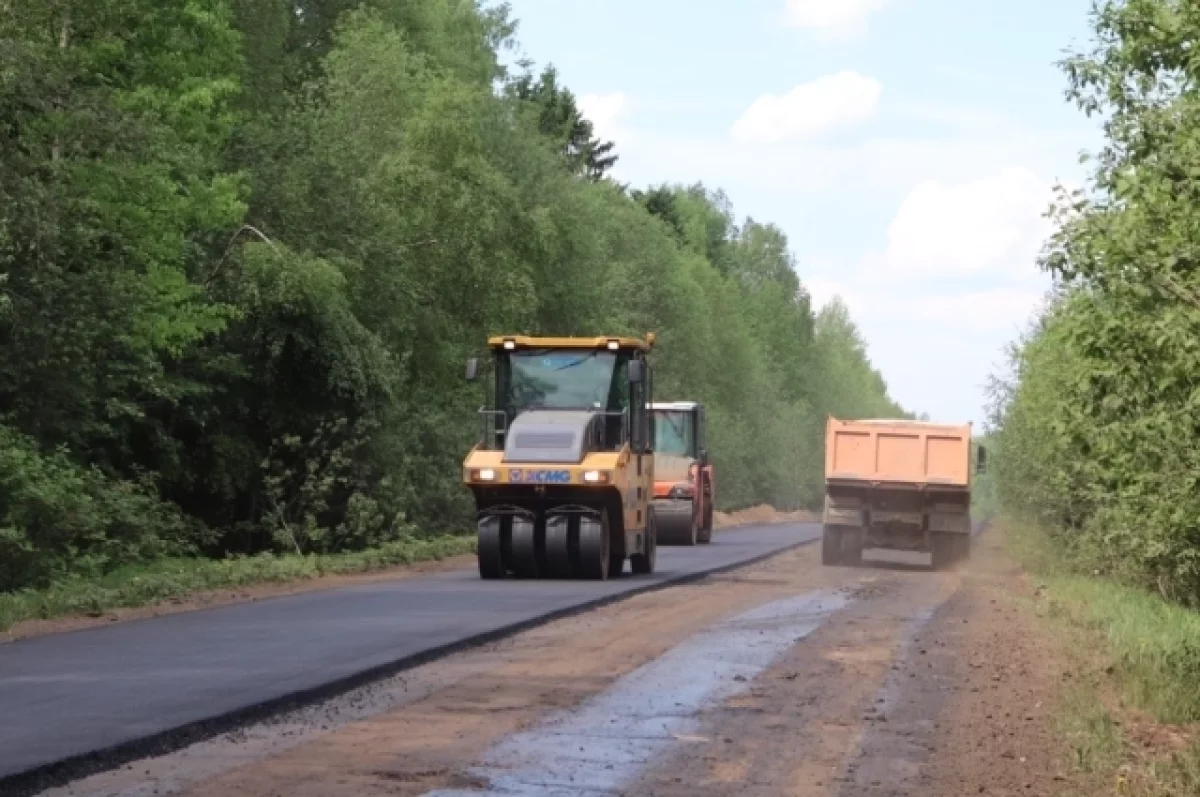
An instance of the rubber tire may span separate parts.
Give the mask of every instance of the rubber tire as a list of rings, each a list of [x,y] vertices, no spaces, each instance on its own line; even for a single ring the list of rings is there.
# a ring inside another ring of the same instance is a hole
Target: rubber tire
[[[646,542],[646,552],[635,554],[630,557],[632,572],[636,575],[650,575],[655,571],[657,554],[657,522],[652,507],[648,512],[645,536]]]
[[[821,553],[822,566],[836,566],[841,564],[841,536],[840,529],[826,525],[823,527]]]
[[[609,576],[611,545],[607,517],[602,515],[600,519],[584,516],[580,518],[578,557],[574,571],[582,579],[605,581]]]
[[[937,570],[944,570],[953,566],[958,548],[957,535],[952,533],[934,532],[931,535],[932,561],[932,569]]]
[[[521,517],[514,517],[512,521],[510,565],[517,578],[526,579],[538,579],[541,573],[540,561],[542,557],[538,549],[537,528],[534,520]]]
[[[972,540],[970,534],[960,534],[955,558],[957,563],[963,563],[969,560]]]
[[[503,579],[507,574],[505,563],[502,529],[503,518],[496,516],[488,516],[479,520],[477,526],[478,539],[477,554],[479,572],[482,579],[488,580]]]
[[[571,534],[572,516],[563,514],[558,515],[547,514],[545,524],[545,549],[546,577],[557,579],[569,579],[573,578]]]
[[[843,566],[856,567],[861,567],[863,562],[863,553],[865,530],[856,528],[842,529],[841,535],[841,558]]]

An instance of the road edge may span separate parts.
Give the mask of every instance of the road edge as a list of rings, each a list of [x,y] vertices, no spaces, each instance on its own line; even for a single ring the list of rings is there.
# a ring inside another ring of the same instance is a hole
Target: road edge
[[[146,758],[166,755],[244,726],[323,702],[369,684],[458,653],[492,643],[544,625],[649,593],[700,581],[713,576],[751,566],[820,541],[819,537],[795,542],[739,562],[718,566],[702,571],[683,573],[612,595],[600,596],[566,608],[553,610],[515,623],[511,623],[443,645],[438,646],[313,687],[294,692],[106,748],[73,756],[0,778],[0,792],[9,797],[26,797]]]

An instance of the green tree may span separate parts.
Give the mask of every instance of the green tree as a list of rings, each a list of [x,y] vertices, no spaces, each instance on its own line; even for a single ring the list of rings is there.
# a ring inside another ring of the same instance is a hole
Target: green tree
[[[511,91],[517,99],[532,106],[537,116],[537,128],[541,135],[559,151],[571,172],[595,181],[603,178],[619,159],[613,152],[615,145],[610,141],[601,141],[595,137],[593,124],[583,116],[572,93],[567,88],[560,86],[556,70],[548,65],[536,80],[531,73],[526,72],[511,83]]]
[[[784,234],[772,225],[736,218],[727,196],[703,185],[653,187],[631,194],[604,177],[615,161],[611,143],[600,141],[553,69],[507,76],[499,61],[515,29],[505,9],[463,0],[196,0],[159,3],[98,1],[76,20],[61,5],[20,8],[0,21],[0,493],[0,589],[45,583],[72,573],[95,575],[130,561],[177,553],[327,552],[376,546],[407,532],[413,522],[430,531],[470,527],[470,501],[459,483],[461,458],[475,435],[480,394],[461,379],[461,365],[491,333],[659,335],[655,378],[660,398],[696,398],[708,404],[722,507],[816,505],[821,494],[823,413],[897,412],[846,316],[815,318]]]
[[[1056,525],[1087,567],[1153,587],[1178,600],[1200,603],[1200,475],[1200,441],[1194,419],[1200,409],[1200,286],[1194,257],[1199,245],[1194,174],[1200,169],[1200,68],[1192,52],[1200,33],[1200,15],[1193,4],[1159,0],[1111,0],[1097,4],[1093,19],[1095,47],[1064,62],[1070,95],[1086,113],[1103,117],[1107,141],[1097,156],[1088,191],[1061,198],[1055,213],[1059,227],[1042,264],[1059,282],[1061,297],[1015,354],[1015,374],[997,387],[997,419],[1004,458],[999,486],[1009,506]]]
[[[201,343],[224,328],[232,309],[208,296],[203,288],[213,257],[244,214],[240,178],[222,167],[222,151],[235,121],[229,106],[238,88],[239,48],[226,5],[218,0],[73,4],[19,4],[0,18],[0,237],[0,274],[5,322],[0,328],[0,420],[40,449],[62,447],[81,463],[94,464],[111,477],[151,481],[182,444],[173,437],[173,418],[189,397],[207,392],[181,365]],[[99,517],[86,535],[73,542],[77,557],[105,547],[110,523]],[[17,548],[42,550],[45,525],[31,524],[17,528]],[[66,556],[71,548],[55,544],[56,555]],[[93,510],[105,514],[100,494]],[[34,491],[14,493],[33,500]]]

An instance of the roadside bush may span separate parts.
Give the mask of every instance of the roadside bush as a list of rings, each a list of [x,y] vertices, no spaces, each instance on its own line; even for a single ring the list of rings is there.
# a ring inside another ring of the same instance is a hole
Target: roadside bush
[[[104,478],[98,471],[74,465],[65,453],[43,454],[28,438],[0,425],[0,592],[47,585],[53,580],[69,572],[99,574],[119,563],[142,561],[187,550],[187,525],[178,511],[136,485]]]

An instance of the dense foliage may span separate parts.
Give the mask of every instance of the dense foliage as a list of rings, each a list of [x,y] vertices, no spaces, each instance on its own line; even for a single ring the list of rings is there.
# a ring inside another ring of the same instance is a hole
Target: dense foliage
[[[491,333],[658,333],[659,396],[702,399],[711,407],[711,443],[726,507],[766,502],[789,508],[817,500],[823,415],[899,415],[842,305],[814,315],[781,231],[771,225],[735,219],[723,195],[701,187],[663,186],[632,193],[605,177],[617,154],[595,132],[554,72],[507,74],[497,60],[516,30],[506,11],[463,0],[97,0],[89,3],[18,3],[0,17],[0,590],[42,585],[67,574],[102,574],[122,564],[161,556],[295,550],[320,553],[370,548],[400,537],[414,524],[429,530],[464,527],[469,516],[458,465],[476,430],[477,388],[462,381],[462,364]]]
[[[1073,97],[1085,111],[1104,119],[1107,139],[1087,191],[1063,197],[1056,211],[1061,227],[1045,253],[1044,264],[1058,284],[1050,309],[1015,351],[1013,377],[997,384],[998,486],[1004,503],[1058,529],[1083,566],[1155,588],[1172,599],[1200,605],[1200,256],[1200,63],[1195,54],[1200,35],[1200,5],[1179,0],[1106,0],[1094,10],[1095,49],[1065,62]]]

